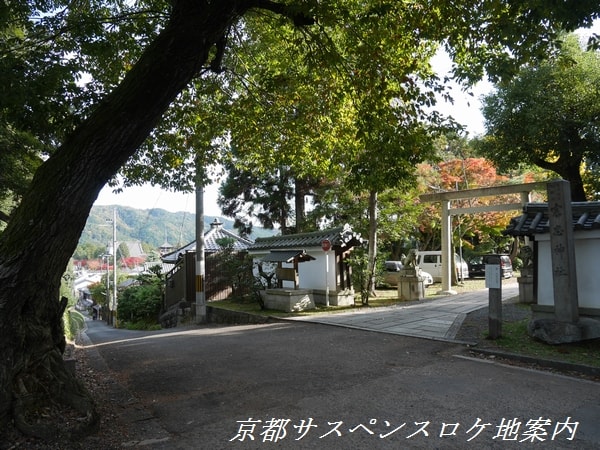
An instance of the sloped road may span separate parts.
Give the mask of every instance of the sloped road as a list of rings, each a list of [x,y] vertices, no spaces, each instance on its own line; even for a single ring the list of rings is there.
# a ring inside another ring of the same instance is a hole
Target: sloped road
[[[281,448],[286,449],[521,448],[525,445],[551,449],[594,449],[600,447],[600,384],[592,382],[470,359],[459,344],[322,324],[291,322],[249,326],[208,326],[181,328],[148,333],[113,329],[98,321],[89,321],[86,348],[115,391],[110,397],[114,405],[115,422],[126,423],[131,432],[122,441],[128,447],[149,449],[248,449]]]

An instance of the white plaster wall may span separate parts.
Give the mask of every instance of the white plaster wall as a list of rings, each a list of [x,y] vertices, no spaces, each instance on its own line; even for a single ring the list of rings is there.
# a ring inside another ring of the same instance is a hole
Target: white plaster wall
[[[326,258],[326,252],[319,248],[315,249],[307,249],[307,253],[316,260],[299,263],[298,268],[300,283],[300,287],[306,289],[325,289],[328,285],[331,291],[335,289],[335,253],[331,250]],[[328,259],[329,271],[327,271],[326,259]]]
[[[600,229],[592,231],[575,231],[575,247],[577,283],[579,302],[579,307],[600,308]],[[554,306],[553,284],[550,245],[550,234],[542,234],[534,236],[538,243],[538,269],[537,304]]]
[[[330,290],[334,290],[336,277],[335,272],[335,253],[331,250],[328,257],[329,267],[329,271],[327,274],[326,265],[326,253],[319,247],[306,249],[306,253],[315,258],[315,260],[298,263],[299,288],[304,289],[326,289],[326,282],[328,283]],[[253,253],[252,256],[255,263],[263,258],[268,253]],[[275,271],[276,263],[262,263],[265,270],[271,267]],[[293,282],[289,281],[283,281],[283,288],[293,288]],[[293,268],[293,264],[282,263],[282,267],[286,267]],[[258,272],[254,269],[255,276],[258,276]]]

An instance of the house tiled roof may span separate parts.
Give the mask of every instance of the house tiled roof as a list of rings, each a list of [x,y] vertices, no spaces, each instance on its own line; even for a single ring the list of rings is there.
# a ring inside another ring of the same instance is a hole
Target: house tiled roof
[[[218,242],[222,239],[233,239],[233,250],[237,252],[246,250],[252,243],[252,241],[241,237],[232,232],[222,228],[222,224],[216,219],[211,225],[211,229],[204,234],[204,241],[205,253],[214,253],[222,250],[222,248]],[[196,242],[195,240],[172,252],[166,254],[162,256],[162,260],[165,262],[177,261],[179,256],[187,252],[192,252],[196,251]]]
[[[250,251],[256,251],[276,249],[302,249],[312,247],[321,247],[321,243],[326,239],[331,242],[332,247],[352,247],[360,244],[363,240],[357,233],[353,232],[349,225],[344,225],[346,226],[306,233],[259,238],[247,249]]]
[[[211,229],[204,236],[204,244],[206,252],[216,252],[222,250],[222,248],[218,243],[218,241],[225,238],[234,240],[233,245],[233,251],[244,251],[253,243],[251,240],[243,238],[230,231],[222,228],[221,224],[216,223],[216,219],[211,225]]]
[[[502,234],[513,236],[530,236],[536,234],[549,233],[549,211],[547,203],[529,203],[524,206],[522,215],[511,219],[510,223]],[[600,229],[600,202],[572,202],[572,211],[573,215],[572,220],[574,230],[587,230]]]
[[[265,256],[262,260],[269,262],[285,262],[289,263],[295,260],[298,262],[303,262],[313,260],[315,260],[315,258],[309,255],[303,250],[273,250]]]

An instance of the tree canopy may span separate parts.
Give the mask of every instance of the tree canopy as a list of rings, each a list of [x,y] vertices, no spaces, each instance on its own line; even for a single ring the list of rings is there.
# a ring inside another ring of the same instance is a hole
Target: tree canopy
[[[600,160],[600,52],[593,50],[584,51],[575,34],[566,37],[560,50],[551,56],[548,60],[526,66],[509,82],[498,85],[496,91],[484,99],[484,114],[486,121],[487,134],[481,143],[481,153],[496,163],[501,170],[507,171],[525,164],[532,164],[553,172],[570,182],[573,201],[585,201],[587,197],[583,174],[587,174],[589,197],[596,195],[598,183],[598,164]]]

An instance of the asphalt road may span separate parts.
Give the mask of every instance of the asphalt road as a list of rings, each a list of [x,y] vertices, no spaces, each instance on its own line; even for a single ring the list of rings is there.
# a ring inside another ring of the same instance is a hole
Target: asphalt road
[[[125,445],[136,448],[169,449],[387,449],[520,448],[534,446],[545,449],[600,449],[600,384],[588,381],[468,358],[466,348],[457,344],[317,324],[292,322],[245,326],[213,326],[180,328],[149,333],[114,329],[99,321],[88,321],[88,350],[104,368],[110,383],[124,388],[124,394],[115,396],[115,414],[131,423],[136,432]]]

